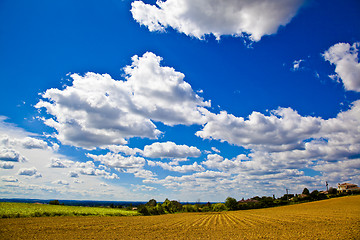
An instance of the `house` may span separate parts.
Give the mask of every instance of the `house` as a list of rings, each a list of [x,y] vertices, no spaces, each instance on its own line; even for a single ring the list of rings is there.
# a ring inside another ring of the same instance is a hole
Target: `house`
[[[343,184],[338,183],[338,188],[336,189],[340,192],[347,192],[360,191],[360,187],[359,187],[355,184],[345,183],[341,183]]]

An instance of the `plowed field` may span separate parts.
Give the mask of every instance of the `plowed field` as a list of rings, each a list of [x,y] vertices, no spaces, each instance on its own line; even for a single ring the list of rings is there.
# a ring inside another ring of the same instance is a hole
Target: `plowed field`
[[[252,210],[215,213],[186,213],[157,216],[115,217],[52,217],[0,219],[0,239],[360,239],[360,196],[353,196],[282,207]]]

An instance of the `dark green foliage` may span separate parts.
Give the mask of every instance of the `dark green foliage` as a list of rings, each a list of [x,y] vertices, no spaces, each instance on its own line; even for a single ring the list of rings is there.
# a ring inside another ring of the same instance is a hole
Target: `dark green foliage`
[[[306,188],[304,188],[302,194],[306,195],[310,195],[310,193],[308,189]]]
[[[155,207],[157,204],[156,200],[154,199],[152,199],[148,201],[149,202],[145,204],[150,207]]]
[[[310,193],[310,197],[314,200],[317,200],[319,195],[319,191],[317,190],[315,190]]]
[[[226,207],[230,210],[236,210],[238,205],[237,200],[235,198],[229,197],[228,197],[225,202]]]
[[[330,187],[329,191],[327,192],[330,194],[337,194],[337,189],[335,188]]]
[[[148,207],[144,205],[139,205],[137,209],[138,212],[145,216],[149,216],[150,214]]]
[[[212,208],[210,202],[208,202],[208,203],[203,205],[201,209],[202,212],[208,212],[212,211]]]
[[[165,213],[164,209],[160,203],[158,203],[155,208],[156,208],[157,213],[160,215],[161,214],[165,214]]]
[[[304,188],[302,194],[287,194],[275,200],[275,196],[271,197],[264,196],[262,197],[257,196],[250,199],[244,200],[244,198],[238,202],[235,198],[229,197],[226,199],[225,203],[218,203],[212,204],[209,202],[205,204],[200,204],[199,202],[193,205],[189,204],[182,205],[180,202],[173,200],[166,199],[162,204],[157,203],[155,199],[152,199],[144,205],[138,207],[138,212],[144,215],[157,215],[169,213],[186,212],[217,212],[231,210],[241,210],[263,208],[273,207],[297,203],[313,201],[348,195],[349,194],[360,194],[360,192],[351,191],[351,193],[345,192],[339,192],[334,188],[330,188],[327,195],[326,193],[315,190],[310,193],[308,189]]]
[[[60,205],[59,201],[57,200],[52,200],[48,203],[51,205]]]
[[[186,212],[199,212],[199,208],[197,204],[194,205],[188,204],[184,205],[183,206],[183,211]]]

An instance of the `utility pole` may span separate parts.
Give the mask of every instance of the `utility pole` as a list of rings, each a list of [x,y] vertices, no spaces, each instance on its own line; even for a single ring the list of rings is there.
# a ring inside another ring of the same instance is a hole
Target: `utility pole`
[[[289,199],[288,200],[289,197],[288,192],[289,190],[290,189],[286,189],[287,202]]]

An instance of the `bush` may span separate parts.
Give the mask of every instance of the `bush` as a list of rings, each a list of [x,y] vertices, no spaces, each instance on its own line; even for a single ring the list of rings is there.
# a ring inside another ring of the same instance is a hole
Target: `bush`
[[[231,197],[228,197],[225,202],[226,207],[230,210],[236,210],[237,208],[237,206],[238,204],[236,199]]]
[[[330,187],[330,188],[328,192],[330,194],[336,195],[337,193],[337,189],[335,188]]]
[[[213,204],[212,207],[212,211],[219,212],[228,210],[225,204],[223,203],[215,203],[217,204]]]
[[[137,211],[141,214],[145,216],[149,216],[150,214],[149,210],[148,209],[145,205],[139,205]]]
[[[158,204],[157,203],[155,199],[153,199],[149,200],[146,204],[146,206],[153,207],[154,207]]]
[[[306,188],[304,188],[302,194],[306,195],[310,195],[310,193],[308,189]]]
[[[60,205],[59,201],[57,200],[52,200],[48,203],[51,205]]]

